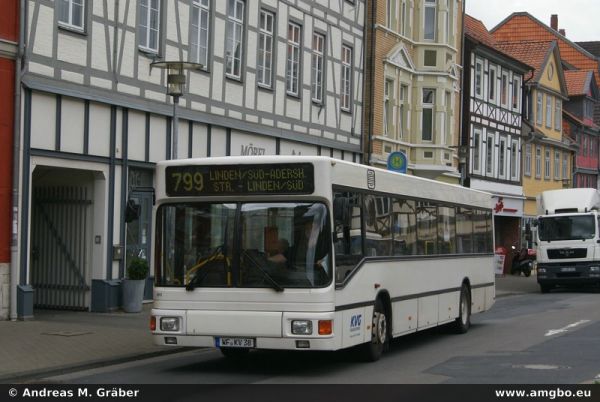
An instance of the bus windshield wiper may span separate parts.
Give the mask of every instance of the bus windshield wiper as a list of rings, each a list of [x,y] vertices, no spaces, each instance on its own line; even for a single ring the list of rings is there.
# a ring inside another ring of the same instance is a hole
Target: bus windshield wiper
[[[260,263],[256,261],[254,257],[246,250],[244,250],[243,253],[244,258],[251,262],[253,266],[255,266],[264,276],[276,291],[281,292],[285,290],[266,270],[262,267]]]

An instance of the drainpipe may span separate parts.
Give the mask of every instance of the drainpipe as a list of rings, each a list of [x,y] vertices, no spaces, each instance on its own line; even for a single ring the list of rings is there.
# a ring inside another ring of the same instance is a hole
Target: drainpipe
[[[458,144],[458,152],[460,176],[460,185],[464,187],[468,172],[470,160],[470,129],[466,136],[467,144],[463,144],[463,130],[464,128],[463,113],[465,113],[464,103],[465,73],[466,68],[465,48],[466,43],[465,38],[465,28],[466,0],[464,0],[462,6],[461,49],[458,56],[461,56],[461,65],[462,65],[460,82],[461,86],[459,99],[460,99]],[[461,153],[466,154],[465,159],[465,163],[461,166]],[[467,64],[470,66],[470,59]],[[466,151],[462,148],[466,146]]]
[[[369,62],[371,67],[368,79],[370,84],[370,102],[369,109],[370,107],[369,117],[367,126],[368,126],[366,138],[367,143],[366,148],[367,156],[363,158],[365,165],[371,165],[372,149],[372,140],[374,120],[374,114],[373,112],[375,95],[373,89],[375,84],[373,79],[375,66],[375,46],[376,42],[375,39],[376,31],[375,33],[376,17],[376,0],[371,0],[371,20],[367,22],[367,30],[370,30],[371,34],[370,43],[370,49],[371,53]]]
[[[21,149],[20,145],[21,137],[20,133],[21,127],[21,74],[22,62],[25,52],[25,28],[26,0],[20,0],[19,5],[19,36],[18,51],[15,63],[14,106],[13,160],[12,197],[12,228],[11,249],[10,272],[10,319],[14,322],[17,318],[17,290],[20,275],[19,268],[19,211],[19,196]]]

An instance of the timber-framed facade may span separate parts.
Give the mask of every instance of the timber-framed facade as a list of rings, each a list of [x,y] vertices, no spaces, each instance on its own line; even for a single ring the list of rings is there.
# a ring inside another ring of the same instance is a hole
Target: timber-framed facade
[[[18,209],[20,254],[17,262],[19,285],[25,292],[25,308],[20,308],[21,319],[32,315],[33,307],[107,311],[118,307],[116,292],[130,256],[149,258],[152,229],[150,220],[154,163],[171,157],[172,133],[177,132],[177,156],[184,158],[236,155],[325,155],[356,162],[362,159],[362,109],[364,1],[242,0],[122,0],[113,2],[41,1],[27,1],[26,49],[23,68],[21,203]],[[152,62],[177,60],[202,64],[202,70],[186,72],[186,88],[178,107],[178,130],[173,130],[173,104],[166,92],[166,73],[150,66]],[[127,204],[131,200],[141,207],[141,219],[125,224]]]

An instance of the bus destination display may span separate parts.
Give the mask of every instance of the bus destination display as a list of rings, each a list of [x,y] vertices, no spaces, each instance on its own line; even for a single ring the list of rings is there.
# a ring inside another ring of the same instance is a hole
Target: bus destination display
[[[294,164],[237,165],[223,165],[195,166],[191,165],[171,166],[166,167],[166,192],[168,196],[230,195],[241,194],[249,195],[280,194],[311,194],[314,190],[314,169],[312,164],[308,163]]]

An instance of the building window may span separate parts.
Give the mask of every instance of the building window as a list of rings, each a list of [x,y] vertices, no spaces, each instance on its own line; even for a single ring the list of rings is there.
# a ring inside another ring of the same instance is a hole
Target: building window
[[[539,92],[537,94],[536,121],[536,123],[541,126],[543,121],[543,94]]]
[[[561,163],[560,151],[556,150],[555,149],[554,156],[554,178],[555,180],[559,180],[561,179],[560,174],[560,161]]]
[[[139,35],[139,46],[144,50],[155,53],[158,53],[159,47],[159,42],[160,0],[140,0],[140,12]]]
[[[388,28],[395,31],[396,27],[394,23],[395,21],[394,16],[395,18],[396,14],[397,0],[387,0],[387,16],[386,14],[387,20],[387,28]]]
[[[555,130],[560,131],[561,131],[562,115],[562,102],[559,98],[555,98],[555,123],[554,121],[555,126]]]
[[[480,59],[476,59],[475,66],[475,94],[477,97],[481,97],[482,93],[483,81],[483,63]]]
[[[553,97],[549,95],[546,95],[546,127],[551,129],[552,125],[552,101]]]
[[[551,152],[549,148],[546,148],[545,151],[545,160],[544,158],[545,165],[544,178],[548,180],[550,179],[551,175]]]
[[[521,87],[520,80],[519,78],[515,78],[513,79],[512,98],[512,106],[513,110],[517,110],[519,108],[520,102],[520,91]]]
[[[524,168],[524,175],[529,176],[531,176],[531,164],[532,152],[532,148],[531,144],[526,144],[525,147]]]
[[[261,10],[259,23],[258,64],[257,63],[258,84],[267,87],[272,87],[273,56],[273,40],[275,21],[275,15],[272,13],[267,11]]]
[[[511,167],[511,180],[515,181],[519,179],[519,159],[518,154],[519,146],[519,142],[513,140],[511,144],[511,159],[510,163]]]
[[[562,175],[563,180],[564,179],[568,179],[568,153],[564,152],[566,153],[563,153]]]
[[[226,75],[237,79],[241,79],[241,69],[243,53],[243,46],[244,13],[245,3],[240,0],[229,0],[227,15],[227,21],[225,54],[226,70]]]
[[[480,173],[480,152],[481,142],[482,130],[479,128],[474,128],[473,141],[473,173]]]
[[[501,105],[504,107],[508,107],[509,85],[508,73],[504,72],[502,72],[501,83]]]
[[[451,40],[451,22],[450,20],[451,14],[450,10],[452,9],[451,0],[448,0],[447,7],[448,5],[447,10],[444,14],[445,14],[445,39],[446,43],[452,45]]]
[[[313,34],[312,59],[312,100],[319,103],[323,103],[323,93],[324,71],[324,61],[325,39],[323,35],[316,33]]]
[[[424,39],[434,41],[436,40],[436,26],[437,4],[437,0],[425,0],[424,19]]]
[[[300,55],[301,27],[294,23],[289,23],[288,26],[287,49],[287,62],[286,85],[286,89],[287,93],[295,96],[299,96],[299,84],[300,76],[299,72],[300,66]]]
[[[84,31],[84,19],[85,5],[84,0],[57,0],[58,12],[58,20],[60,25],[80,31]]]
[[[535,166],[535,174],[536,178],[541,178],[541,164],[542,166],[541,159],[541,146],[537,145],[536,147]]]
[[[407,3],[406,5],[407,0],[402,0],[401,7],[401,22],[400,33],[404,36],[406,36],[407,32],[408,21],[407,8]]]
[[[506,139],[502,138],[500,139],[499,150],[499,164],[498,169],[500,178],[504,178],[505,177],[506,155]]]
[[[593,117],[593,113],[594,107],[593,103],[589,100],[585,99],[583,102],[584,109],[583,110],[583,117],[588,119],[592,119]]]
[[[404,85],[401,85],[400,90],[400,106],[398,126],[399,126],[399,137],[402,138],[404,137],[404,133],[407,122],[407,114],[408,90],[408,86]]]
[[[392,80],[386,79],[384,89],[384,106],[383,110],[384,116],[384,135],[389,136],[393,131],[393,90],[394,84]]]
[[[350,111],[351,107],[351,100],[352,78],[352,50],[349,46],[343,45],[342,48],[342,60],[341,83],[341,109],[346,111]]]
[[[437,51],[433,50],[425,50],[424,53],[424,66],[429,67],[435,67],[437,64]]]
[[[495,140],[495,136],[492,134],[488,134],[486,141],[486,172],[488,176],[493,176],[494,170],[494,156]]]
[[[489,90],[488,88],[489,94],[489,100],[495,103],[496,99],[496,71],[495,67],[490,67],[489,70]]]
[[[452,96],[450,92],[446,90],[445,95],[445,103],[446,111],[445,115],[447,124],[446,123],[445,130],[446,140],[445,144],[452,144],[452,137],[451,139],[452,131],[453,116],[452,111],[453,111],[452,104]]]
[[[209,0],[194,0],[192,6],[191,36],[190,45],[190,61],[197,63],[202,64],[203,68],[208,69],[208,59],[210,23],[210,19]]]
[[[423,105],[422,120],[422,141],[433,141],[434,120],[434,116],[433,112],[435,101],[435,89],[423,89],[423,96],[422,101]]]

